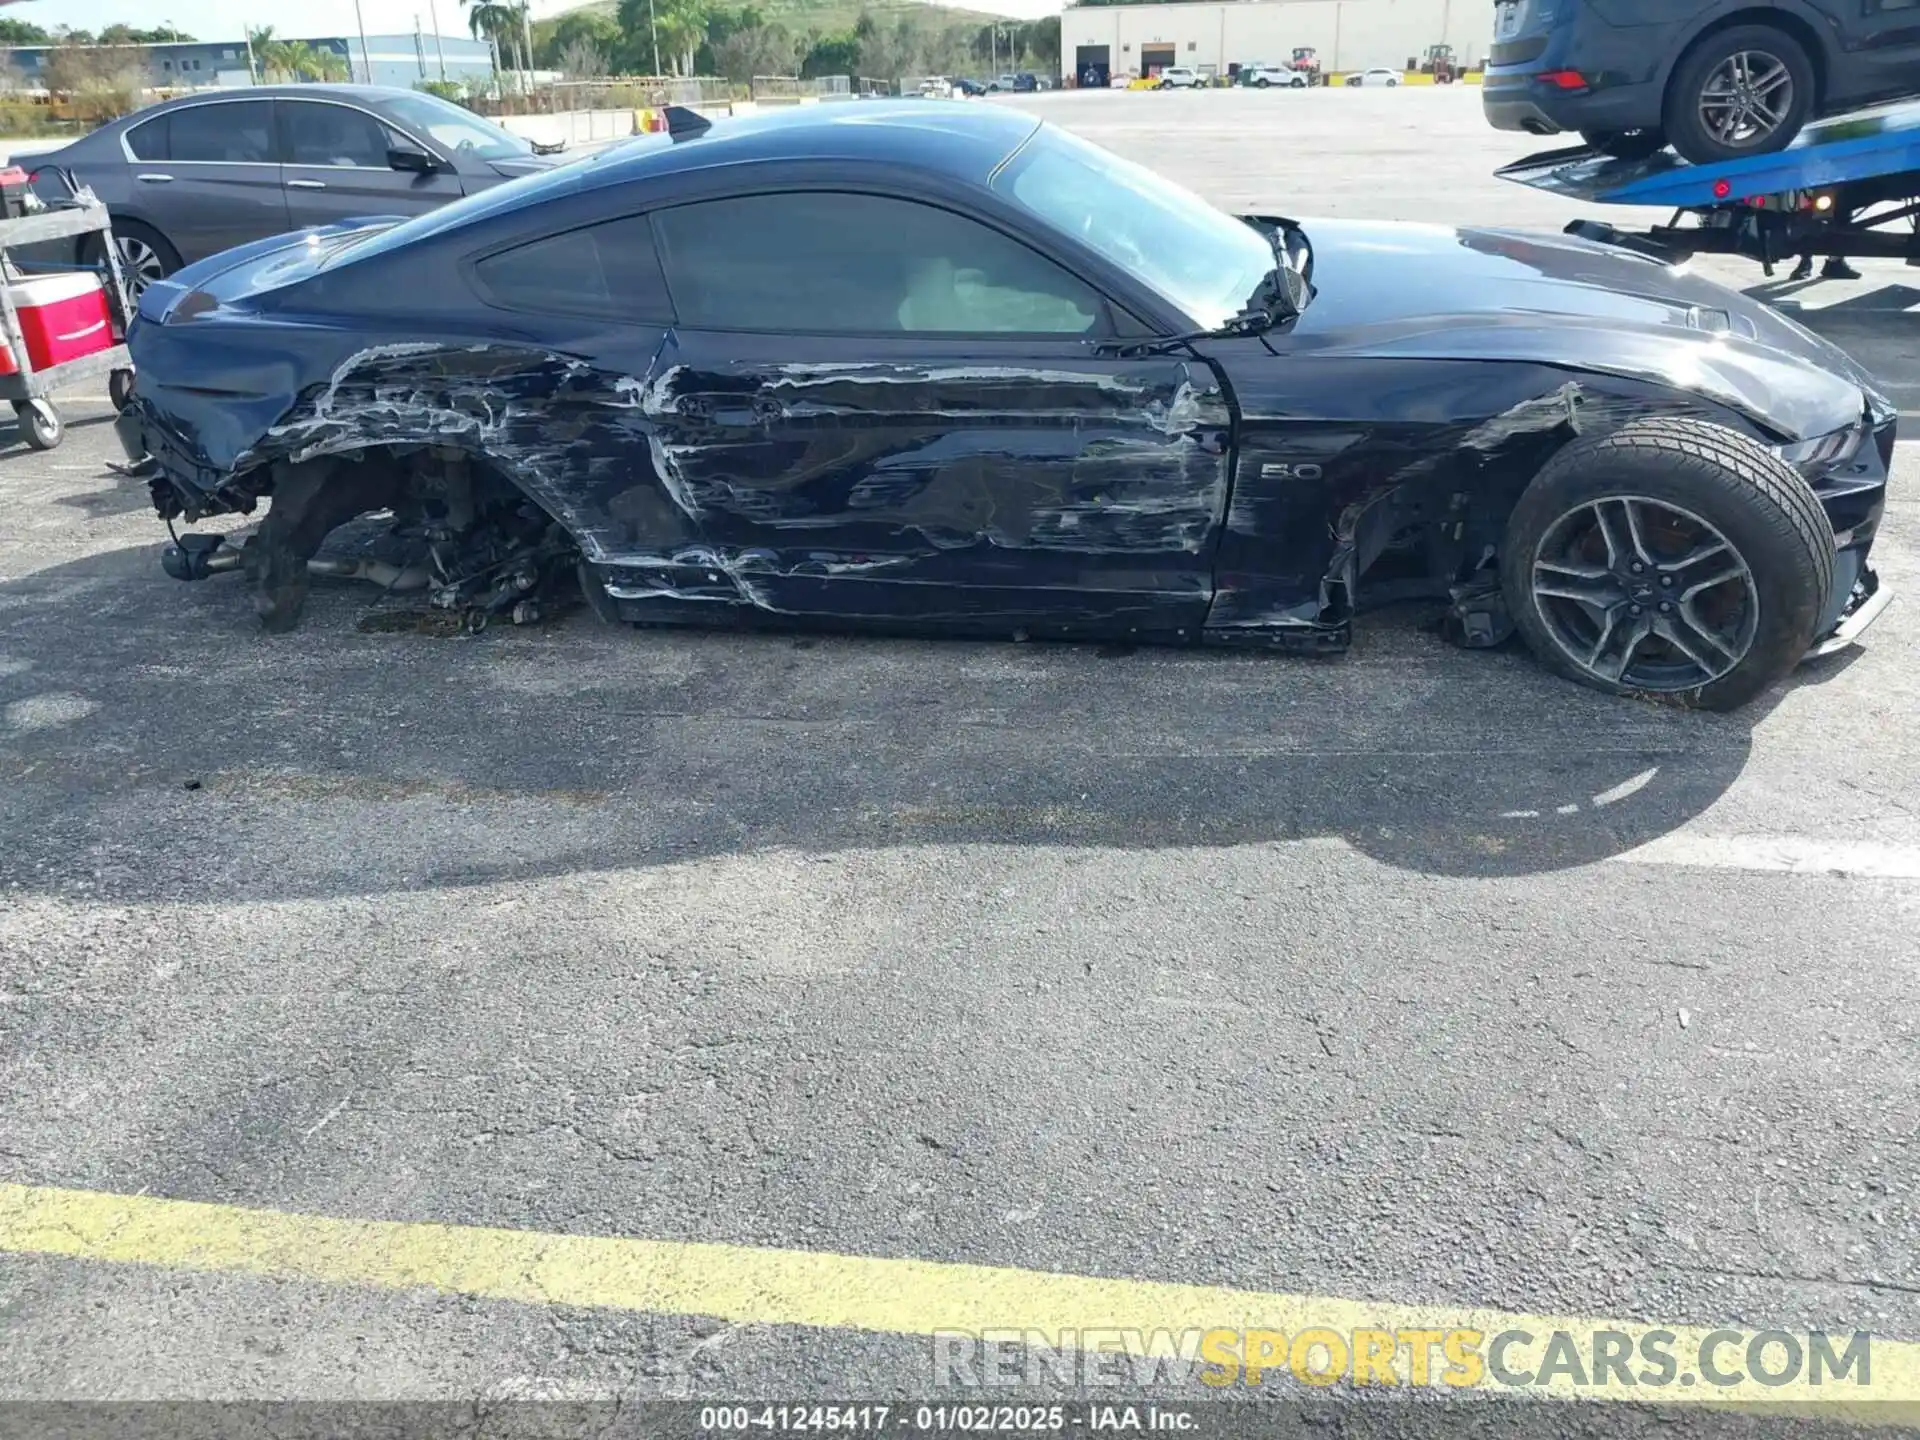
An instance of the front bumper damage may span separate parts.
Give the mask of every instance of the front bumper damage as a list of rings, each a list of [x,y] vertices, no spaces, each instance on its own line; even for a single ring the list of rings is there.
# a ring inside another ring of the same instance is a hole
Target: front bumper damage
[[[1890,409],[1864,417],[1868,437],[1846,464],[1809,479],[1836,537],[1832,590],[1814,641],[1803,661],[1831,655],[1854,644],[1891,604],[1896,595],[1882,581],[1869,558],[1884,512],[1898,424],[1897,416]]]
[[[1854,644],[1891,604],[1895,598],[1895,592],[1880,583],[1877,573],[1869,566],[1864,566],[1861,584],[1848,598],[1848,604],[1838,624],[1823,637],[1817,640],[1804,659],[1809,660],[1831,655]]]

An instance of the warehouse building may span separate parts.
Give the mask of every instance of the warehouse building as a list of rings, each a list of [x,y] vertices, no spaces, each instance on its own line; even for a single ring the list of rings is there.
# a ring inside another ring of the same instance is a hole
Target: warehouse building
[[[1461,65],[1483,62],[1492,43],[1493,7],[1482,0],[1225,0],[1225,4],[1192,0],[1188,3],[1073,5],[1062,14],[1062,58],[1077,78],[1092,70],[1103,84],[1112,76],[1138,77],[1171,65],[1191,66],[1209,74],[1227,74],[1242,65],[1286,63],[1296,47],[1314,47],[1326,73],[1381,67],[1401,68],[1436,44],[1451,44]]]

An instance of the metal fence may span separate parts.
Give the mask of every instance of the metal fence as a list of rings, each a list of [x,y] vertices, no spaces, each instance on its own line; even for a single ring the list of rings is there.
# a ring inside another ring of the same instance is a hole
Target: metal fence
[[[750,83],[751,98],[757,102],[770,103],[791,103],[852,98],[858,93],[853,77],[838,75],[805,78],[792,76],[755,76]]]
[[[623,76],[574,81],[556,81],[519,93],[474,97],[468,103],[479,112],[492,116],[518,116],[657,108],[668,104],[693,105],[722,103],[747,96],[747,88],[719,77],[667,77]]]

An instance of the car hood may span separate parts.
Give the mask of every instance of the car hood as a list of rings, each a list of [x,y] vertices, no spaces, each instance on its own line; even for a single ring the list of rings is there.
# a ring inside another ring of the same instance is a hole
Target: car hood
[[[548,154],[533,154],[489,161],[488,166],[494,173],[505,179],[512,179],[549,170],[575,157],[564,155],[562,151]]]
[[[1522,361],[1627,376],[1706,396],[1793,440],[1826,433],[1858,421],[1864,407],[1888,418],[1895,412],[1868,375],[1848,354],[1767,306],[1694,272],[1619,249],[1567,236],[1379,222],[1298,221],[1312,246],[1315,297],[1288,333],[1287,348],[1419,358]]]

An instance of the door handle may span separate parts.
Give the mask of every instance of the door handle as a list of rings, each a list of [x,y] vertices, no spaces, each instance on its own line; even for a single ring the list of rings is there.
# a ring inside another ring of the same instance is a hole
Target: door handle
[[[294,179],[286,182],[289,188],[313,189],[326,189],[325,182],[311,179]]]
[[[136,177],[140,182],[149,183],[170,183],[174,177],[168,174],[160,173],[141,173]]]

